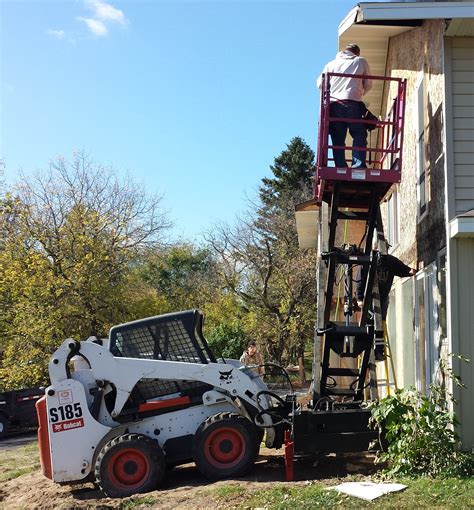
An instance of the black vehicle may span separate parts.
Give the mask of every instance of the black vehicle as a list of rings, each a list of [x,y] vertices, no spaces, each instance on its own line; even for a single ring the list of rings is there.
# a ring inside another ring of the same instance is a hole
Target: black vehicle
[[[39,388],[28,388],[0,393],[0,440],[3,439],[12,428],[20,428],[37,427],[37,418],[35,406],[38,399],[44,394],[44,390]]]

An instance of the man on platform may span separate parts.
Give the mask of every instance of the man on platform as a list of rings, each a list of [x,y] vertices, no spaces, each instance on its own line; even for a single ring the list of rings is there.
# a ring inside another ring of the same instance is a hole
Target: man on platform
[[[367,109],[361,98],[372,88],[372,81],[368,78],[339,77],[333,76],[330,80],[330,117],[350,119],[361,119],[365,114]],[[329,126],[329,132],[333,146],[345,146],[345,140],[348,129],[353,139],[352,164],[352,168],[366,168],[367,124],[344,121],[332,121]],[[360,49],[357,44],[351,43],[323,68],[323,72],[316,82],[321,89],[322,81],[322,74],[335,73],[370,76],[370,70],[368,62],[360,55]],[[336,167],[347,167],[344,149],[333,149],[334,162]]]

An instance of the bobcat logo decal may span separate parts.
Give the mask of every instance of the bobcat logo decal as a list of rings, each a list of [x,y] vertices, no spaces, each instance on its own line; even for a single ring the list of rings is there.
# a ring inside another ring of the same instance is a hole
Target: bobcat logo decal
[[[233,368],[231,370],[227,372],[223,372],[219,371],[220,376],[220,380],[222,380],[226,382],[226,384],[231,384],[232,378],[233,378],[232,373]]]

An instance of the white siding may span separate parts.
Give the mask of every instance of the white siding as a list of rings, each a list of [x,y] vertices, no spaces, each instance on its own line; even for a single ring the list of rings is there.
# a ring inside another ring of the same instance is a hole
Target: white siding
[[[474,37],[452,37],[451,42],[451,65],[452,117],[452,144],[454,168],[454,198],[455,204],[454,213],[457,215],[474,208],[474,69]]]
[[[460,429],[463,447],[470,450],[474,448],[474,409],[473,405],[474,385],[474,316],[473,312],[474,300],[474,256],[474,238],[455,239],[456,246],[453,268],[457,282],[455,296],[458,306],[458,335],[452,347],[452,352],[457,353],[471,360],[470,363],[460,362],[454,362],[454,372],[460,376],[465,388],[457,392],[456,396],[459,403],[457,410],[457,414],[461,424]]]

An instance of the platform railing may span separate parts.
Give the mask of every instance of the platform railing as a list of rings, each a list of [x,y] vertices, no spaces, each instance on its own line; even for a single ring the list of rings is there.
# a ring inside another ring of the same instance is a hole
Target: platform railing
[[[403,140],[405,105],[406,89],[406,80],[392,77],[357,75],[341,73],[326,73],[322,75],[321,96],[315,183],[315,196],[321,193],[321,181],[328,180],[339,181],[343,180],[393,183],[400,182],[403,156]],[[358,118],[336,118],[330,116],[330,105],[335,99],[331,97],[330,83],[332,77],[345,77],[353,79],[369,79],[375,82],[383,82],[388,94],[392,94],[391,106],[384,119],[374,120],[369,120]],[[363,124],[376,127],[373,131],[368,133],[368,147],[353,147],[351,137],[347,137],[351,144],[343,146],[333,145],[329,133],[330,122],[341,122]],[[349,151],[357,150],[366,152],[367,168],[350,168],[350,159],[345,158],[347,167],[336,167],[332,153],[334,149]]]

